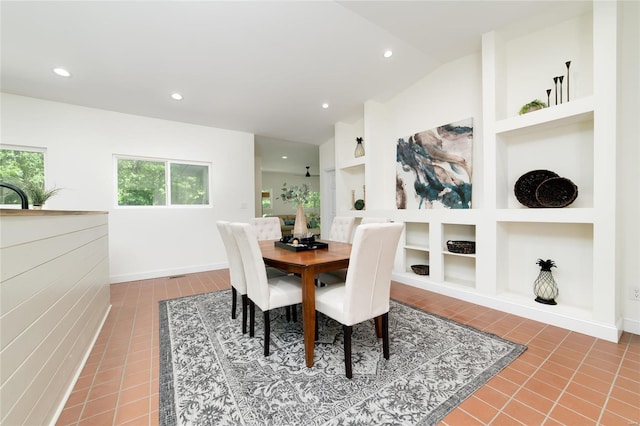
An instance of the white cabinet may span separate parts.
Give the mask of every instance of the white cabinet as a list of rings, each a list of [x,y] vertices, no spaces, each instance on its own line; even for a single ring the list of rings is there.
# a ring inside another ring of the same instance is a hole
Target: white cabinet
[[[0,316],[0,363],[3,377],[0,397],[3,407],[3,424],[52,424],[61,410],[79,375],[110,309],[109,277],[108,216],[103,212],[64,212],[48,210],[0,210],[0,299],[1,303]]]
[[[405,222],[405,240],[403,249],[404,255],[403,270],[408,273],[413,273],[411,265],[430,265],[430,235],[429,230],[430,224],[421,222]],[[431,272],[425,276],[431,276]]]
[[[460,253],[449,251],[447,241],[471,241],[476,242],[476,211],[461,211],[453,212],[445,210],[432,211],[427,213],[423,210],[418,212],[397,211],[386,213],[391,219],[405,223],[404,242],[401,246],[398,255],[400,259],[396,264],[394,278],[406,283],[425,288],[454,288],[466,291],[470,290],[475,291],[477,278],[476,253]],[[425,264],[429,265],[429,275],[419,275],[413,272],[411,266]],[[428,220],[423,219],[419,216],[429,216]]]
[[[443,267],[444,281],[453,283],[475,289],[476,275],[476,257],[475,253],[462,253],[455,251],[451,251],[448,247],[448,241],[476,241],[475,230],[475,225],[468,224],[443,223],[442,239]]]

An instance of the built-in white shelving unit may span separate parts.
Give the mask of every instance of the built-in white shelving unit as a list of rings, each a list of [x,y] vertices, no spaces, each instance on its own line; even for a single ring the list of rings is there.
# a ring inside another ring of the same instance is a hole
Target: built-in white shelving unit
[[[354,210],[353,201],[364,197],[365,179],[366,149],[367,145],[365,140],[365,156],[359,157],[354,156],[357,137],[362,137],[364,132],[363,125],[363,120],[360,120],[354,124],[340,123],[336,123],[335,128],[336,175],[336,210],[342,214],[346,211]]]
[[[621,334],[620,318],[611,281],[615,274],[615,196],[608,181],[616,166],[616,45],[617,19],[615,2],[594,2],[592,10],[525,34],[496,30],[484,35],[482,41],[482,122],[473,126],[482,129],[482,152],[473,159],[482,162],[482,185],[474,190],[474,198],[481,207],[468,210],[405,211],[393,209],[354,211],[351,204],[351,190],[359,191],[379,171],[374,166],[382,149],[389,155],[388,135],[376,139],[376,129],[385,129],[379,122],[384,116],[379,106],[357,123],[336,123],[335,138],[337,197],[336,202],[338,214],[384,216],[405,223],[404,238],[398,251],[393,278],[398,281],[616,342]],[[566,208],[526,208],[514,196],[514,184],[521,175],[536,168],[550,170],[570,179],[578,186],[578,198]],[[566,101],[566,88],[563,103],[523,115],[518,115],[519,107],[535,98],[546,99],[544,82],[537,86],[519,78],[532,70],[548,78],[548,89],[553,87],[552,76],[566,74],[565,62],[572,60],[570,101]],[[558,305],[551,306],[535,303],[532,288],[538,269],[537,258],[553,259],[558,266],[553,272],[559,287]],[[458,254],[447,251],[446,240],[476,240],[476,254]],[[355,138],[365,134],[365,157],[354,159]],[[422,276],[411,272],[411,264],[430,264],[430,275]],[[367,187],[367,198],[377,196]]]

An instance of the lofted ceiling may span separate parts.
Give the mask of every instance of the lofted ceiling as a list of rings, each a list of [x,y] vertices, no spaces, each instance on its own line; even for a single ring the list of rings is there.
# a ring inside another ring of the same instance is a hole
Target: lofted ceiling
[[[333,137],[333,123],[360,117],[365,100],[385,101],[447,61],[479,51],[482,33],[498,28],[521,29],[520,20],[526,17],[528,22],[561,20],[566,14],[591,7],[588,1],[314,1],[4,1],[0,2],[1,32],[1,88],[4,92],[120,112],[259,134],[258,150],[272,154],[264,157],[263,168],[276,168],[276,143],[286,146],[303,143],[317,146]],[[52,73],[54,67],[64,67],[73,74],[67,79]],[[174,102],[169,95],[179,91],[184,100]],[[392,58],[382,58],[386,49],[393,50]]]

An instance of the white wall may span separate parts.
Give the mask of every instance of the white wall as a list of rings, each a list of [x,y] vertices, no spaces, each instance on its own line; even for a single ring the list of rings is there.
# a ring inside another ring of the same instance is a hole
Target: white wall
[[[110,270],[111,282],[118,282],[226,267],[226,255],[215,226],[215,220],[248,221],[254,214],[254,138],[253,134],[130,115],[1,93],[2,144],[42,147],[47,148],[46,161],[47,185],[65,188],[47,203],[48,209],[109,211]],[[212,208],[116,208],[113,154],[211,162]]]
[[[397,138],[430,129],[448,123],[473,117],[473,152],[472,205],[474,209],[483,207],[482,192],[482,177],[483,173],[482,152],[483,117],[482,112],[482,75],[481,54],[477,53],[456,60],[443,65],[411,87],[397,95],[385,105],[388,121],[394,125],[394,140],[388,141],[387,154],[394,158]],[[395,180],[396,161],[389,161],[384,169],[378,170],[374,175],[392,185]],[[387,193],[386,208],[395,208],[395,202],[393,187]]]
[[[619,274],[616,281],[623,283],[619,296],[625,317],[625,329],[640,335],[640,301],[630,299],[635,289],[640,289],[640,268],[637,261],[639,257],[638,241],[640,240],[640,191],[638,190],[640,153],[638,138],[640,131],[640,71],[640,29],[638,24],[640,20],[640,2],[621,2],[621,26],[623,30],[620,36],[620,46],[619,53],[624,61],[624,66],[620,67],[619,86],[618,124],[619,128],[618,136],[617,193],[617,204],[627,206],[618,210],[617,220],[618,234],[617,254]]]
[[[320,237],[328,238],[331,223],[332,223],[336,213],[335,167],[335,145],[334,138],[332,138],[320,145],[319,150],[319,167],[321,175],[320,180],[321,206],[321,222],[327,225],[320,229],[325,233]]]

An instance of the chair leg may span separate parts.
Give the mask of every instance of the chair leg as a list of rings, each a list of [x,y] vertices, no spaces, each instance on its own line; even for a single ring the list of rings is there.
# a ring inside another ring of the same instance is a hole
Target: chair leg
[[[291,308],[290,306],[286,306],[285,308],[286,316],[286,321],[289,322],[291,321]]]
[[[388,360],[390,358],[389,337],[389,323],[388,312],[381,315],[382,321],[382,330],[383,346],[383,350],[384,358]]]
[[[292,305],[292,316],[293,322],[297,322],[297,305]]]
[[[351,342],[352,326],[343,325],[344,337],[344,345],[345,363],[345,367],[346,377],[350,379],[352,378],[352,369]]]
[[[233,286],[232,289],[232,303],[231,318],[234,319],[236,318],[236,313],[237,295],[237,291]]]
[[[247,307],[249,303],[248,298],[249,297],[245,294],[241,296],[242,300],[242,334],[246,334],[247,332]]]
[[[255,303],[249,299],[249,313],[250,311],[249,320],[249,333],[250,337],[254,337],[255,333],[254,334],[255,328]]]
[[[373,319],[375,328],[376,330],[376,334],[377,338],[381,338],[382,336],[382,329],[381,316],[380,316]]]
[[[264,314],[264,357],[269,356],[270,334],[270,318],[269,311],[265,311]]]

